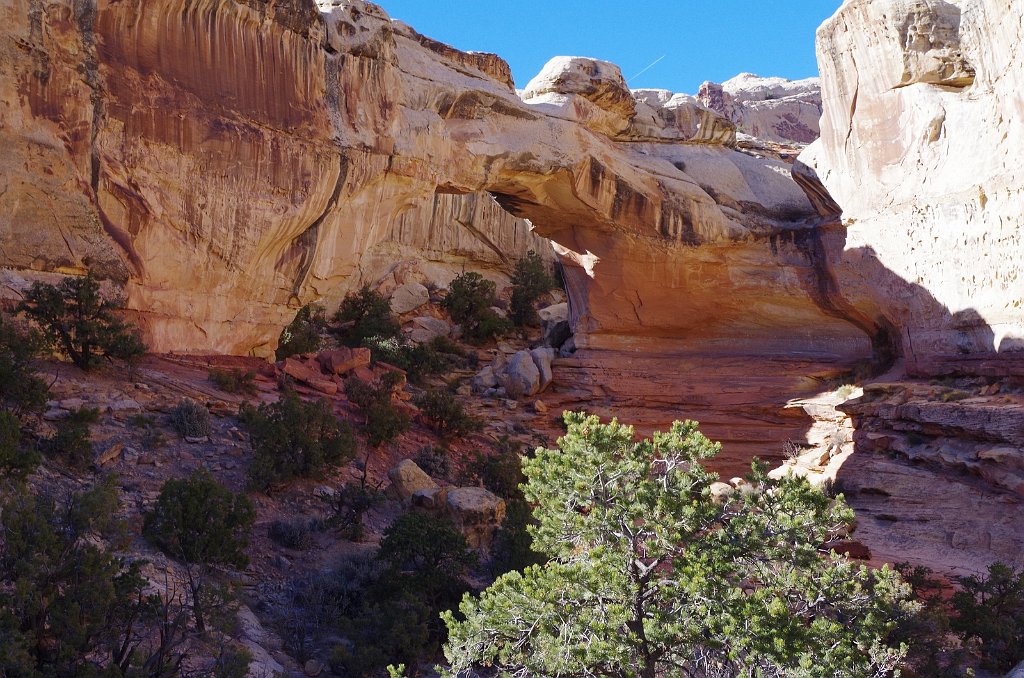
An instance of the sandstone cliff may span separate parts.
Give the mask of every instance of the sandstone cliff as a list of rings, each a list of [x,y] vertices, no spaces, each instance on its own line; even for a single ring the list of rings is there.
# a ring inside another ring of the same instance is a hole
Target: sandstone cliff
[[[1020,567],[1024,518],[1022,373],[1024,364],[1024,283],[1021,279],[1024,176],[1017,155],[1024,146],[1023,29],[1021,4],[996,0],[849,0],[818,29],[817,44],[823,98],[822,136],[801,155],[794,171],[825,219],[838,223],[827,259],[839,307],[855,311],[878,327],[875,348],[901,359],[887,383],[869,387],[865,396],[839,407],[853,419],[856,450],[836,476],[858,513],[859,533],[878,558],[924,563],[948,572],[978,572],[996,558]],[[918,380],[896,381],[903,369]]]
[[[364,253],[389,240],[422,246],[438,219],[489,211],[482,190],[558,244],[572,268],[573,306],[581,346],[621,346],[642,335],[670,347],[695,341],[730,350],[823,352],[845,358],[864,357],[868,344],[860,329],[819,309],[810,206],[781,163],[735,151],[733,124],[692,100],[632,97],[616,67],[587,59],[555,59],[520,99],[512,89],[507,66],[495,56],[461,53],[419,35],[367,2],[249,2],[218,0],[132,3],[26,0],[5,5],[0,80],[4,175],[1,225],[9,284],[23,283],[30,271],[78,272],[88,265],[124,285],[154,350],[267,353],[297,304],[316,299],[332,304],[359,279],[381,272]],[[492,229],[473,249],[495,251],[530,239],[523,222],[489,217]]]

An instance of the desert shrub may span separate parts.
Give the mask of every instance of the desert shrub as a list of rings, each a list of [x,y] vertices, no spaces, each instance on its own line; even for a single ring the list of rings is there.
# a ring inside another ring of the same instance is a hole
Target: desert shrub
[[[953,578],[957,587],[952,596],[947,595],[948,583],[936,578],[929,568],[901,563],[896,567],[912,587],[920,609],[916,614],[902,618],[894,636],[896,640],[908,643],[910,648],[905,667],[919,675],[959,678],[972,675],[977,667],[1002,674],[1014,667],[1024,656],[1024,570],[1019,571],[1002,563],[993,563],[985,574]]]
[[[215,368],[210,371],[208,376],[211,382],[219,389],[228,393],[253,395],[256,391],[256,386],[254,381],[256,375],[254,371],[244,371],[238,368],[222,369]]]
[[[535,251],[531,250],[517,262],[512,279],[512,293],[510,303],[511,319],[517,326],[535,325],[537,321],[537,313],[534,305],[539,298],[555,286],[555,281],[548,271],[543,261]]]
[[[340,341],[347,346],[356,347],[371,337],[378,337],[382,339],[401,337],[401,328],[391,310],[389,301],[378,292],[364,285],[359,291],[346,295],[334,317],[334,322],[338,324],[336,331]]]
[[[285,548],[302,551],[311,547],[314,543],[309,521],[290,521],[274,520],[268,528],[268,535],[272,541]]]
[[[332,657],[332,665],[354,675],[384,675],[387,664],[402,663],[414,666],[435,657],[445,637],[445,630],[439,619],[439,612],[454,606],[468,587],[463,579],[468,569],[476,562],[476,555],[467,545],[465,539],[449,519],[421,512],[410,512],[399,517],[386,532],[381,542],[372,576],[364,578],[362,586],[345,613],[339,616],[339,629],[351,642],[351,647],[340,646]]]
[[[790,460],[798,458],[805,450],[804,446],[788,438],[783,444],[782,449],[784,457]]]
[[[195,438],[207,437],[212,433],[212,429],[210,413],[206,406],[189,398],[184,398],[173,408],[170,414],[172,424],[175,429],[182,437]]]
[[[44,443],[44,447],[48,454],[60,459],[70,467],[80,470],[86,469],[93,462],[93,449],[90,437],[90,426],[99,421],[99,409],[83,407],[69,412],[67,416],[57,421],[55,435]]]
[[[980,656],[982,668],[1003,672],[1009,670],[1024,657],[1024,569],[1018,571],[1002,563],[995,563],[982,575],[956,578],[960,588],[952,597],[950,601],[953,611],[950,623],[951,630],[960,637],[965,646]]]
[[[323,336],[328,326],[325,309],[317,304],[307,304],[300,309],[293,320],[281,333],[278,346],[275,354],[278,361],[293,355],[318,351],[321,347],[323,340]]]
[[[246,555],[251,527],[255,520],[255,510],[245,494],[235,494],[216,480],[204,469],[199,469],[186,479],[165,481],[153,510],[144,515],[143,533],[148,541],[185,565],[196,628],[201,632],[205,631],[209,610],[224,598],[210,583],[211,567],[218,566],[243,568],[249,563]]]
[[[126,545],[124,523],[114,518],[119,506],[116,477],[110,475],[91,489],[58,503],[52,497],[23,490],[3,494],[0,512],[0,675],[13,677],[72,676],[173,675],[152,671],[181,663],[175,648],[182,638],[182,630],[176,626],[174,610],[156,596],[144,593],[148,583],[141,575],[142,560],[130,563],[116,553]],[[158,644],[139,642],[160,635]]]
[[[305,402],[293,393],[289,393],[273,404],[262,404],[257,408],[247,405],[240,407],[240,418],[250,434],[254,455],[249,472],[253,486],[265,491],[275,484],[285,482],[298,477],[318,477],[327,467],[341,465],[354,457],[356,450],[355,439],[348,424],[336,417],[327,401]]]
[[[86,370],[97,366],[104,357],[126,360],[136,358],[146,351],[135,327],[117,318],[115,311],[123,307],[123,299],[105,299],[92,273],[88,272],[86,276],[65,278],[57,286],[35,281],[17,308],[39,326],[45,339],[50,345],[59,347],[79,368]]]
[[[481,430],[484,422],[478,417],[468,414],[454,394],[444,389],[429,389],[415,398],[414,402],[419,409],[426,423],[440,435],[446,437],[460,437]]]
[[[333,497],[328,499],[330,515],[327,521],[328,525],[337,529],[341,532],[342,536],[353,541],[360,541],[364,536],[363,518],[368,511],[383,501],[385,496],[376,488],[365,483],[344,485]]]
[[[43,411],[48,393],[48,386],[38,375],[32,366],[32,362],[38,355],[43,340],[39,334],[29,329],[20,327],[0,315],[0,407],[9,409],[18,414]]]
[[[424,445],[413,458],[417,466],[430,476],[437,479],[444,479],[449,477],[452,471],[452,465],[449,451],[445,448],[431,445]]]
[[[392,394],[401,380],[401,375],[395,372],[387,371],[372,383],[367,383],[355,377],[351,377],[345,381],[345,392],[350,401],[358,407],[365,418],[364,432],[369,446],[378,447],[407,432],[410,422],[408,415],[398,409],[392,401]]]
[[[471,458],[462,476],[462,482],[469,485],[479,483],[495,494],[508,500],[522,496],[520,485],[526,481],[522,468],[525,448],[506,436],[502,436],[498,441],[493,452],[477,451]]]
[[[128,423],[133,427],[142,431],[141,443],[145,450],[154,450],[163,447],[166,443],[163,433],[158,426],[156,418],[151,415],[137,414],[132,416],[128,419]]]
[[[11,412],[0,410],[0,479],[7,478],[22,479],[34,470],[39,464],[40,456],[37,450],[23,440],[20,420]]]
[[[492,340],[506,333],[511,327],[510,323],[498,315],[492,308],[496,302],[496,285],[475,272],[459,274],[450,285],[448,294],[443,303],[454,321],[461,324],[464,338],[469,342],[479,344]]]
[[[525,447],[506,436],[501,436],[492,452],[479,451],[472,456],[463,474],[463,482],[467,484],[480,484],[506,500],[506,518],[496,533],[492,548],[491,570],[495,577],[512,570],[521,571],[530,565],[543,563],[546,559],[541,553],[533,550],[529,528],[537,524],[533,518],[531,508],[525,499],[521,486],[527,480],[521,468],[523,460],[527,455]]]
[[[374,360],[389,363],[404,370],[410,383],[421,385],[426,377],[447,373],[456,366],[465,362],[467,357],[466,352],[448,338],[439,336],[423,344],[409,344],[396,337],[372,337],[365,339],[362,345],[370,349]]]

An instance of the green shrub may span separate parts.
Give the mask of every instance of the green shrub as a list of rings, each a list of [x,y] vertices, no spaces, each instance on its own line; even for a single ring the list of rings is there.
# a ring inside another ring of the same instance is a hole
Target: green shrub
[[[353,648],[339,650],[333,659],[353,675],[381,675],[389,663],[402,663],[414,666],[435,657],[445,637],[445,628],[439,621],[439,613],[453,606],[468,588],[463,578],[468,568],[476,563],[476,555],[467,545],[465,539],[449,519],[415,511],[401,515],[386,531],[376,558],[379,568],[374,578],[367,582],[361,598],[348,614],[341,617],[341,628],[353,643]]]
[[[990,566],[987,574],[956,578],[961,589],[952,596],[950,602],[954,612],[950,622],[951,629],[960,636],[965,646],[980,655],[983,668],[1002,672],[1011,670],[1024,656],[1024,569],[1018,571],[1002,563],[996,563]]]
[[[461,403],[451,392],[443,389],[431,389],[414,398],[414,402],[419,409],[426,423],[440,435],[446,437],[460,437],[481,430],[484,422],[478,417],[468,414],[464,409]]]
[[[496,288],[495,284],[474,271],[458,275],[451,283],[448,294],[443,303],[454,321],[461,324],[464,338],[471,343],[480,344],[494,339],[508,332],[511,327],[510,323],[498,315],[492,308],[496,302],[495,292]]]
[[[497,495],[508,500],[522,496],[520,487],[526,480],[522,470],[522,462],[524,458],[524,447],[505,436],[499,439],[493,454],[478,450],[471,458],[463,475],[462,482],[467,485],[480,484]]]
[[[90,426],[99,421],[99,409],[83,407],[69,412],[69,414],[56,422],[56,434],[43,445],[48,453],[60,459],[74,469],[83,470],[89,467],[93,461],[93,449],[90,437]]]
[[[293,320],[281,333],[278,347],[276,351],[276,360],[282,360],[293,355],[319,351],[323,342],[323,336],[328,326],[325,309],[317,304],[307,304],[300,309]]]
[[[204,469],[199,469],[188,478],[164,482],[153,510],[144,516],[143,533],[148,541],[185,565],[190,590],[193,615],[198,631],[205,632],[208,612],[219,596],[209,582],[210,568],[216,566],[243,568],[249,563],[245,551],[248,547],[251,528],[255,520],[255,509],[245,494],[235,494],[216,480]]]
[[[311,547],[314,543],[309,521],[290,521],[274,520],[268,528],[268,535],[272,541],[285,548],[302,551]]]
[[[22,479],[33,471],[38,465],[40,461],[40,455],[32,446],[26,445],[23,439],[20,420],[11,412],[0,410],[0,479],[6,477],[18,479]]]
[[[149,584],[141,575],[142,560],[130,563],[117,552],[126,546],[124,523],[114,518],[119,506],[116,476],[109,476],[87,491],[73,496],[69,502],[56,502],[44,493],[33,494],[26,490],[5,493],[0,500],[0,661],[0,676],[35,678],[42,676],[156,676],[155,668],[181,663],[174,649],[183,637],[174,622],[176,609],[162,619],[160,598],[144,593]],[[136,643],[137,639],[159,636],[166,643]]]
[[[401,328],[390,307],[389,301],[378,292],[364,285],[359,291],[346,295],[334,317],[334,322],[339,325],[336,331],[340,341],[347,346],[356,347],[362,345],[365,340],[375,336],[384,339],[401,337]]]
[[[123,299],[106,299],[101,295],[99,284],[89,271],[85,277],[67,277],[56,286],[36,281],[25,294],[17,309],[41,327],[44,338],[50,345],[58,347],[71,358],[75,365],[84,370],[97,366],[104,357],[129,360],[142,355],[146,351],[136,329],[118,318],[114,312],[123,307]]]
[[[298,477],[317,477],[328,467],[343,464],[355,455],[356,447],[355,440],[348,425],[333,414],[327,401],[305,402],[293,393],[289,393],[273,404],[263,404],[256,408],[244,404],[240,410],[240,418],[250,434],[254,455],[249,474],[254,486],[265,491],[275,484],[285,482]]]
[[[256,375],[254,371],[243,371],[237,368],[223,369],[216,368],[209,371],[209,380],[219,389],[228,393],[237,394],[244,394],[251,395],[255,393],[257,389],[254,381]]]
[[[335,496],[331,498],[329,508],[331,515],[328,522],[331,526],[340,530],[342,536],[353,541],[360,541],[364,535],[363,518],[369,510],[383,501],[384,497],[375,487],[369,486],[364,483],[348,484],[342,487]]]
[[[426,445],[421,448],[413,459],[417,466],[434,479],[445,479],[449,477],[452,471],[452,465],[449,450],[443,447],[439,447],[431,445]]]
[[[358,407],[366,419],[364,429],[368,445],[378,447],[398,437],[408,430],[410,422],[408,415],[396,407],[392,401],[392,394],[401,380],[401,375],[395,372],[388,371],[372,383],[367,383],[355,377],[351,377],[345,381],[345,392],[350,401]]]
[[[554,288],[555,284],[553,277],[549,274],[543,261],[535,251],[530,250],[526,256],[518,260],[512,280],[512,294],[510,302],[511,318],[516,325],[523,326],[537,324],[537,314],[534,306],[537,300],[544,294]]]
[[[38,333],[19,327],[0,315],[0,407],[11,409],[18,415],[33,412],[40,412],[44,409],[48,393],[48,386],[37,374],[31,363],[38,355],[43,340]]]
[[[170,414],[172,425],[182,437],[191,438],[200,438],[209,436],[212,432],[211,417],[207,407],[189,398],[184,398],[173,408]]]
[[[417,385],[422,384],[426,377],[444,374],[466,360],[466,352],[448,338],[439,336],[423,344],[408,344],[395,337],[371,337],[364,340],[363,346],[371,350],[374,361],[382,361],[400,368],[405,371],[409,382]]]

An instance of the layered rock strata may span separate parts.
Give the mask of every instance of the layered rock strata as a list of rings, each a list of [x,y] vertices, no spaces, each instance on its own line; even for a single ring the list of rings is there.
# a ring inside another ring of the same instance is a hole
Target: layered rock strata
[[[838,469],[837,480],[861,518],[858,536],[879,560],[907,560],[953,574],[977,573],[997,559],[1021,567],[1024,544],[1019,528],[1024,516],[1022,473],[1024,415],[1020,401],[1020,375],[1024,374],[1024,289],[1019,262],[1024,261],[1024,213],[1020,210],[1024,181],[1017,154],[1024,145],[1023,30],[1019,4],[981,0],[848,0],[817,32],[823,98],[822,137],[799,156],[794,173],[836,235],[827,258],[836,306],[877,326],[876,353],[888,342],[897,366],[882,384],[867,386],[865,396],[839,407],[854,421],[856,451]],[[923,380],[899,380],[903,370]]]
[[[1024,145],[1024,79],[1024,28],[1018,3],[980,0],[885,1],[849,0],[817,32],[823,103],[822,138],[800,156],[801,163],[814,169],[828,193],[841,207],[846,241],[831,267],[844,299],[870,315],[884,318],[897,331],[894,343],[912,373],[967,372],[993,375],[1024,370],[1024,283],[1019,262],[1024,261],[1024,176],[1018,156]]]
[[[818,78],[809,78],[795,81],[776,77],[762,77],[748,73],[743,73],[720,84],[708,81],[702,84],[696,98],[704,105],[734,122],[740,131],[759,140],[778,143],[806,145],[819,138],[819,121],[822,111],[820,82]]]
[[[861,329],[820,308],[813,209],[779,162],[736,151],[734,124],[691,99],[631,94],[616,66],[588,59],[554,59],[520,97],[513,91],[506,64],[493,55],[465,54],[431,41],[364,2],[157,1],[133,7],[122,2],[22,1],[4,6],[1,79],[4,182],[0,223],[9,286],[25,284],[34,271],[80,272],[88,266],[123,285],[153,349],[267,354],[296,306],[312,300],[333,304],[356,283],[385,274],[396,259],[429,249],[502,259],[511,250],[536,244],[525,222],[498,215],[483,193],[557,243],[568,266],[579,346],[633,349],[640,338],[673,352],[709,342],[726,351],[823,353],[849,361],[865,356],[869,345]]]

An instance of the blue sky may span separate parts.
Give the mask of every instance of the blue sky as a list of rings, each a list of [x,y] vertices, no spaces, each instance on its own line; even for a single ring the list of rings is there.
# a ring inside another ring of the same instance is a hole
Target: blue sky
[[[424,34],[462,49],[497,53],[510,63],[518,87],[525,85],[553,55],[593,56],[619,65],[632,88],[656,87],[693,94],[704,80],[722,81],[742,72],[798,78],[817,75],[814,48],[814,32],[818,25],[838,8],[842,0],[652,0],[631,2],[596,0],[377,0],[392,17],[402,20]],[[639,72],[663,56],[660,61],[644,73]]]

